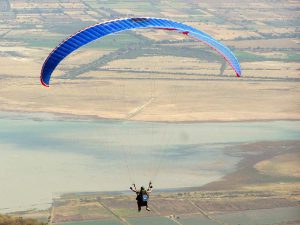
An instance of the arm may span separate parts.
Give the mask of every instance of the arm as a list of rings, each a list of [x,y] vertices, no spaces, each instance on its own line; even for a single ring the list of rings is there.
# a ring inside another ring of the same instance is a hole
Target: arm
[[[136,193],[138,192],[134,183],[132,188],[131,186],[130,188],[131,190]]]
[[[150,180],[149,185],[149,186],[147,190],[148,193],[151,193],[152,191],[153,185],[152,187],[152,182]]]

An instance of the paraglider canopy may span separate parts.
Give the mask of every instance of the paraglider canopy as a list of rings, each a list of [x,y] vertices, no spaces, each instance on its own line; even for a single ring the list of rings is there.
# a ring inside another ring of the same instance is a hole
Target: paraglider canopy
[[[187,25],[177,22],[165,19],[155,18],[129,18],[125,19],[121,19],[99,23],[81,30],[67,38],[56,47],[49,55],[45,61],[41,71],[40,79],[42,84],[47,87],[49,86],[51,75],[59,63],[66,57],[74,51],[86,44],[103,37],[111,34],[127,30],[145,28],[151,28],[168,30],[177,32],[202,42],[210,47],[223,57],[230,65],[238,77],[241,76],[241,70],[239,62],[233,53],[225,46],[206,33]]]

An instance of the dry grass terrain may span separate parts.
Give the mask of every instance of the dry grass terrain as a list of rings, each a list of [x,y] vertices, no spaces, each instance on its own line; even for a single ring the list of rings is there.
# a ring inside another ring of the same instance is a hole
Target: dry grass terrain
[[[0,56],[1,64],[0,103],[2,111],[47,112],[75,116],[87,116],[126,119],[131,112],[136,112],[131,120],[182,121],[228,121],[253,120],[300,119],[299,68],[299,43],[295,37],[297,25],[289,26],[297,18],[295,12],[290,10],[296,5],[294,1],[275,2],[271,4],[267,1],[242,4],[235,0],[227,2],[193,1],[177,1],[173,4],[167,1],[155,3],[155,9],[147,2],[135,3],[117,1],[113,3],[100,3],[96,1],[56,2],[18,1],[3,3],[4,17],[0,17]],[[139,30],[111,36],[83,48],[65,59],[54,73],[51,87],[47,90],[39,85],[39,74],[44,60],[52,49],[62,40],[85,26],[112,18],[134,16],[165,17],[184,22],[208,33],[232,47],[241,63],[244,78],[237,79],[229,66],[224,64],[223,59],[201,44],[173,32],[146,30]],[[281,21],[276,20],[280,15]]]
[[[275,157],[269,160],[265,160],[260,162],[255,165],[255,168],[261,172],[262,173],[274,176],[285,176],[296,177],[300,177],[300,166],[299,168],[300,160],[300,153],[298,152],[299,153],[295,153],[280,155]]]

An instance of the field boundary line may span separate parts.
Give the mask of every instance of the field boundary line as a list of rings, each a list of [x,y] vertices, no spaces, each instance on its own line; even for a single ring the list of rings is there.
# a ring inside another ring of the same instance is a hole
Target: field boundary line
[[[181,225],[185,225],[181,223],[174,218],[168,218],[177,224]]]
[[[99,199],[98,197],[97,201],[100,205],[108,211],[119,221],[123,224],[126,225],[131,225],[131,223],[130,223],[124,218],[119,215],[111,210],[111,209],[102,202],[101,201],[100,197]]]
[[[221,225],[231,225],[231,224],[224,222],[223,222],[212,217],[207,213],[200,207],[191,200],[188,200],[191,204],[197,208],[201,213],[203,215],[208,219],[213,221]]]

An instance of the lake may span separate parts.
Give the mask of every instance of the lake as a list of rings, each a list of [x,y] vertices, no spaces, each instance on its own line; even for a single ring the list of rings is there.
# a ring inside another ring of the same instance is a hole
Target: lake
[[[224,153],[225,146],[248,142],[282,140],[300,140],[300,121],[241,122],[176,123],[146,122],[127,122],[108,120],[79,120],[62,118],[45,114],[26,114],[0,113],[0,212],[46,206],[50,203],[53,195],[64,192],[107,191],[114,191],[127,190],[133,181],[138,185],[146,185],[151,178],[156,188],[176,188],[198,186],[214,181],[234,170],[239,158],[230,156]]]

